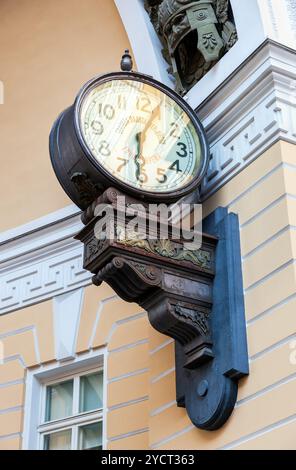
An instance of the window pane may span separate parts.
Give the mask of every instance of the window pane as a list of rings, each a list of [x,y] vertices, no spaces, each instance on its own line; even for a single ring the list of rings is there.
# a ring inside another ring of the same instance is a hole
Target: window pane
[[[102,449],[102,425],[101,421],[96,423],[93,423],[79,428],[79,449],[94,450],[98,450]]]
[[[97,373],[95,374],[88,375],[80,377],[80,402],[79,411],[84,412],[100,408],[102,408],[103,390],[103,373]]]
[[[66,430],[54,433],[45,436],[44,439],[44,450],[70,450],[71,448],[71,430]]]
[[[73,380],[71,380],[52,385],[47,387],[46,404],[46,421],[49,421],[63,418],[72,415],[73,389]]]

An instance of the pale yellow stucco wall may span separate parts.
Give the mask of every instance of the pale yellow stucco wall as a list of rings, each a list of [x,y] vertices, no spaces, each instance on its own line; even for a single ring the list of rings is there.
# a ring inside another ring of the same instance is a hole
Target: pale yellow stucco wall
[[[250,365],[250,376],[241,381],[239,391],[239,405],[228,422],[221,430],[211,433],[198,430],[191,425],[185,410],[175,406],[174,342],[152,329],[144,312],[136,305],[120,301],[106,284],[98,288],[89,285],[85,291],[76,350],[78,356],[92,349],[107,345],[108,354],[107,363],[107,436],[109,449],[141,449],[150,447],[161,449],[215,449],[229,446],[239,449],[275,448],[295,449],[296,384],[294,377],[296,366],[291,361],[291,340],[296,328],[295,310],[296,306],[296,224],[295,145],[279,141],[204,203],[205,216],[220,205],[239,215]],[[113,0],[1,0],[0,5],[0,77],[5,87],[5,102],[0,107],[0,152],[2,166],[0,192],[1,231],[26,223],[71,203],[60,188],[51,168],[48,151],[48,137],[51,125],[59,112],[72,103],[80,86],[93,75],[118,69],[121,53],[128,45],[128,40]],[[5,360],[0,366],[0,449],[16,449],[22,446],[25,387],[27,370],[40,366],[36,347],[37,343],[41,364],[56,363],[54,343],[53,302],[50,300],[0,317],[0,338]]]
[[[118,299],[107,285],[86,287],[76,348],[78,354],[107,345],[108,354],[107,361],[107,404],[108,410],[106,422],[109,449],[141,449],[151,447],[161,449],[218,449],[227,446],[237,449],[295,449],[295,419],[296,365],[291,359],[291,338],[295,334],[296,282],[295,262],[296,256],[296,223],[295,146],[285,142],[278,142],[227,184],[204,204],[205,215],[221,204],[239,215],[243,264],[243,272],[250,367],[250,376],[240,381],[238,405],[230,419],[222,429],[214,432],[200,431],[192,426],[184,409],[177,408],[175,401],[174,345],[171,339],[156,332],[150,325],[145,314],[137,305],[126,303]],[[25,377],[27,369],[38,366],[33,333],[35,329],[42,362],[55,361],[52,300],[0,317],[0,328],[6,359],[13,358],[0,366],[0,411],[6,411],[0,414],[0,449],[20,448],[24,408]],[[15,332],[27,326],[31,327],[23,333]],[[8,410],[13,406],[20,406],[19,411]],[[16,388],[15,380],[21,381]]]
[[[93,76],[107,71],[118,70],[121,56],[125,48],[130,47],[124,28],[113,0],[0,0],[0,79],[4,85],[4,104],[0,105],[0,146],[1,168],[0,201],[0,231],[20,225],[59,209],[71,203],[59,186],[51,168],[48,150],[48,138],[51,126],[58,114],[72,103],[80,87]]]

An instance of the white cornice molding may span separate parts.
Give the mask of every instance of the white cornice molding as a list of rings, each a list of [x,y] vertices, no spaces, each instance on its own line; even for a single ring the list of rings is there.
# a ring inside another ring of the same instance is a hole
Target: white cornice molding
[[[41,217],[33,220],[25,224],[16,227],[0,233],[0,246],[3,244],[26,234],[32,233],[37,230],[48,227],[52,224],[55,224],[58,219],[61,222],[75,215],[79,215],[81,212],[79,208],[75,204],[71,204],[61,209]]]
[[[0,314],[19,309],[87,285],[91,283],[91,274],[83,270],[82,263],[83,247],[81,243],[73,238],[82,227],[80,219],[80,212],[76,206],[70,206],[32,222],[1,234],[0,285]]]
[[[296,39],[296,5],[295,0],[258,0],[258,4],[264,27],[265,31],[267,37],[280,43],[295,49]]]
[[[296,51],[267,39],[226,81],[197,108],[197,112],[207,132],[211,151],[211,159],[209,169],[205,178],[202,190],[203,198],[207,197],[217,190],[278,140],[284,140],[296,144]]]
[[[56,246],[61,245],[68,244],[72,236],[80,230],[83,226],[80,219],[81,212],[74,204],[54,212],[28,223],[0,233],[0,269],[1,271],[10,266],[11,262],[15,265],[19,265],[25,260],[30,259],[31,253],[37,250],[41,253],[44,247],[47,252],[48,246],[52,245]]]

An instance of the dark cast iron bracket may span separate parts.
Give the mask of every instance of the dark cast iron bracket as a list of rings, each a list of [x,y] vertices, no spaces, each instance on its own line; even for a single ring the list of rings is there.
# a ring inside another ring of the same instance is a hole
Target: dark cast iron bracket
[[[158,331],[176,340],[176,383],[177,405],[186,407],[188,415],[196,427],[207,430],[215,430],[222,426],[230,415],[235,405],[239,379],[248,374],[248,363],[240,257],[239,236],[237,218],[223,209],[219,209],[203,223],[208,233],[204,234],[201,248],[197,250],[188,250],[184,240],[175,240],[172,235],[165,239],[141,239],[127,236],[119,238],[98,237],[96,231],[97,224],[103,215],[95,216],[95,208],[99,202],[111,206],[115,211],[115,217],[107,222],[116,233],[122,225],[122,219],[116,211],[115,204],[119,193],[116,189],[110,188],[83,213],[82,220],[85,226],[76,237],[84,244],[84,268],[94,274],[93,283],[98,286],[103,282],[108,283],[121,298],[128,302],[136,302],[147,311],[150,323]],[[130,200],[128,204],[133,204],[135,200]]]

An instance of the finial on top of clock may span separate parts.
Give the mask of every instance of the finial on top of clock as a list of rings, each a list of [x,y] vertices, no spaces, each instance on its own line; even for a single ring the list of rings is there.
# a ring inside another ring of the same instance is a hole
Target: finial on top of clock
[[[133,61],[128,49],[126,49],[125,52],[122,57],[120,66],[122,71],[126,71],[128,72],[132,71],[133,65]]]

